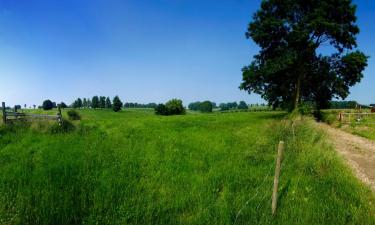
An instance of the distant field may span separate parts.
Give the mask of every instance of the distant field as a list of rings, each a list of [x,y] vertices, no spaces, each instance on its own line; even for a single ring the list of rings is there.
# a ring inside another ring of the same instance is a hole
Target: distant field
[[[51,134],[49,126],[42,123],[28,126],[0,127],[0,224],[285,224],[375,224],[375,195],[355,178],[325,140],[325,136],[313,128],[308,120],[297,123],[293,133],[289,122],[282,120],[286,114],[279,112],[259,112],[196,114],[169,117],[155,116],[152,110],[142,109],[128,109],[117,113],[105,110],[80,110],[82,121],[74,122],[76,129],[67,133]],[[276,149],[279,139],[287,142],[282,169],[278,213],[276,217],[271,216],[271,199]]]

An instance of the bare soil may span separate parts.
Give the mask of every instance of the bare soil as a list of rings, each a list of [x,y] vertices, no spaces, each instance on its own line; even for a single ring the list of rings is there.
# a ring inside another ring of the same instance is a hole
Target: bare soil
[[[371,140],[354,135],[332,127],[324,123],[319,123],[318,126],[327,132],[338,153],[342,155],[346,160],[350,166],[354,171],[358,178],[371,187],[374,192],[375,190],[375,142]]]

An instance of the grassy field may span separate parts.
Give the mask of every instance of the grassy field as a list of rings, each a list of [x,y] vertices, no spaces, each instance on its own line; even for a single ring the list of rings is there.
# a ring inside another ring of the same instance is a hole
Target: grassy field
[[[153,115],[153,110],[133,110],[116,113],[103,110],[81,110],[82,121],[74,122],[76,129],[62,134],[42,123],[28,126],[16,125],[10,127],[0,126],[0,224],[331,224],[375,224],[375,196],[368,188],[359,183],[326,141],[325,135],[316,130],[309,119],[297,122],[293,133],[290,122],[281,120],[286,116],[280,112],[192,114],[166,117]],[[279,139],[287,142],[282,169],[278,213],[276,217],[271,216],[271,199],[276,149]]]
[[[347,123],[340,123],[337,118],[339,113],[340,112],[344,110],[327,110],[325,111],[324,112],[324,118],[326,122],[335,127],[343,130],[350,133],[367,138],[373,140],[375,140],[375,113],[374,113],[370,115],[359,117],[355,115],[352,115],[349,120],[348,116],[345,117],[345,122]],[[352,110],[346,110],[343,112],[356,112],[358,111]],[[368,112],[369,114],[370,110],[363,110],[363,112]],[[356,120],[360,118],[360,121]]]

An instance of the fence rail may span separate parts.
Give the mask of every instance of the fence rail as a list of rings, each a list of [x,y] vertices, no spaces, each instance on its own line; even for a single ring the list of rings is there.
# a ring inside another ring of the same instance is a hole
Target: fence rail
[[[353,123],[373,124],[375,124],[375,113],[359,112],[340,112],[338,115],[338,120],[342,123],[348,124]]]
[[[37,114],[33,114],[23,113],[17,112],[17,110],[15,107],[14,111],[6,111],[6,109],[5,102],[2,102],[3,122],[5,124],[7,124],[8,121],[17,120],[31,120],[35,119],[52,120],[56,120],[60,126],[62,122],[62,118],[61,109],[59,105],[58,107],[58,111],[57,115]]]

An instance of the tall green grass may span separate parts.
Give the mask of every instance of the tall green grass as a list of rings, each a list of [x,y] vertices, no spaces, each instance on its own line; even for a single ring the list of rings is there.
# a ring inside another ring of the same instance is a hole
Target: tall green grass
[[[285,114],[268,112],[257,113],[199,114],[167,117],[155,116],[152,111],[129,110],[118,113],[102,110],[81,110],[82,121],[75,122],[76,130],[63,133],[54,133],[42,124],[29,126],[0,127],[0,224],[235,224],[374,224],[374,194],[357,180],[336,155],[331,146],[326,143],[324,134],[314,128],[309,121],[296,122],[293,133],[290,122],[281,120]],[[276,217],[271,216],[271,199],[276,148],[279,139],[286,142],[285,155],[282,168],[278,212]]]

